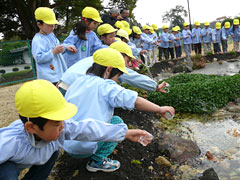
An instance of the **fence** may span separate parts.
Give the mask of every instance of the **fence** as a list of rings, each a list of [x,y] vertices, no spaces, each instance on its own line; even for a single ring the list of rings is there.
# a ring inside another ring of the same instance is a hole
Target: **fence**
[[[0,86],[2,85],[6,85],[34,79],[36,79],[36,75],[35,66],[32,55],[31,50],[31,40],[22,40],[20,41],[16,41],[0,42]]]

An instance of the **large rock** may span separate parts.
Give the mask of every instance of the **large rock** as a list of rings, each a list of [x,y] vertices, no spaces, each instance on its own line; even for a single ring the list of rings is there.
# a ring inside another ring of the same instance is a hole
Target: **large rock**
[[[192,72],[193,70],[193,63],[190,57],[187,58],[185,58],[182,62],[178,63],[173,69],[174,74],[175,73],[184,72]]]
[[[213,168],[209,168],[211,169],[208,169],[203,172],[203,176],[198,179],[202,180],[219,180],[219,179],[216,173]]]
[[[172,160],[179,163],[182,163],[195,158],[199,157],[199,156],[201,152],[198,146],[193,141],[187,140],[177,136],[168,134],[169,135],[163,135],[160,137],[159,144],[159,149],[160,151],[164,151],[164,154],[170,158]]]

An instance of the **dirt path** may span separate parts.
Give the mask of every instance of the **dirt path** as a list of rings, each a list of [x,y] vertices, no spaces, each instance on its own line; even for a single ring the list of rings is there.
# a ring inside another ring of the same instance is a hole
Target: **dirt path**
[[[15,104],[14,100],[16,91],[17,91],[22,84],[16,84],[18,85],[5,86],[1,87],[0,85],[0,127],[3,127],[8,125],[15,120],[19,118],[17,112],[15,105]]]

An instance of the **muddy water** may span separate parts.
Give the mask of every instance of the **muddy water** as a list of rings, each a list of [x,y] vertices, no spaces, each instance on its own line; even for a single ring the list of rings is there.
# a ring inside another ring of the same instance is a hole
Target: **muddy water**
[[[195,118],[191,115],[187,118],[184,119],[180,125],[169,132],[170,133],[176,134],[186,139],[189,139],[197,143],[202,152],[198,162],[192,165],[182,165],[177,167],[180,175],[175,179],[179,179],[189,180],[195,177],[199,177],[202,172],[207,169],[213,168],[217,174],[220,180],[239,180],[240,178],[240,113],[233,113],[226,111],[221,111],[221,110],[212,116],[205,115]],[[240,60],[230,60],[232,61],[215,62],[207,64],[205,68],[198,70],[194,70],[192,73],[223,75],[233,75],[239,73],[240,67]],[[165,73],[158,76],[155,80],[160,80],[168,78],[176,74]],[[211,158],[206,156],[207,151],[212,154]]]

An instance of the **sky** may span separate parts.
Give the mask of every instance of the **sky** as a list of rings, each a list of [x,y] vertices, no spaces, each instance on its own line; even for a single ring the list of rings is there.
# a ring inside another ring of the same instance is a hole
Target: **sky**
[[[189,0],[190,13],[191,17],[191,22],[199,21],[201,23],[208,21],[212,21],[216,20],[216,18],[224,16],[232,16],[230,17],[240,16],[240,0],[229,0],[225,1],[215,0]],[[167,23],[162,23],[162,15],[167,11],[171,9],[176,7],[176,5],[182,5],[188,11],[188,7],[187,0],[137,0],[137,7],[133,11],[137,20],[143,25],[147,23],[152,24],[157,24],[159,27],[165,24],[170,25]],[[184,19],[189,23],[188,17]],[[108,0],[104,0],[104,4],[106,4]]]

